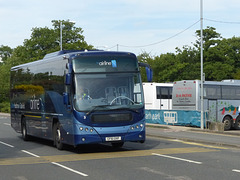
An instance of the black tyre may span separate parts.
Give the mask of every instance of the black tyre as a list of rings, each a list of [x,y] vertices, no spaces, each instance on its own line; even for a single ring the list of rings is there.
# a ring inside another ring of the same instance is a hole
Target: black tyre
[[[58,150],[62,150],[63,148],[63,144],[61,140],[62,137],[61,136],[60,123],[58,122],[54,124],[54,129],[53,127],[54,131],[54,144],[57,148]]]
[[[223,121],[224,125],[224,130],[226,131],[231,129],[232,125],[232,121],[230,117],[228,116],[226,116]]]
[[[240,130],[240,115],[238,115],[235,122],[234,127],[236,130]]]
[[[23,116],[22,121],[21,127],[22,137],[24,141],[28,141],[29,139],[29,137],[27,133],[26,120]]]

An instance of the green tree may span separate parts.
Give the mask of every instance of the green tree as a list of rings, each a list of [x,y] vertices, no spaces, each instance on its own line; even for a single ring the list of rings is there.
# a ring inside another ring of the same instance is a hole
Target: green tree
[[[57,33],[57,41],[60,42],[60,24],[62,21],[62,35],[63,49],[76,49],[80,50],[91,49],[94,47],[92,46],[87,44],[85,40],[84,41],[85,37],[81,34],[83,34],[83,32],[82,28],[78,27],[74,27],[75,23],[68,20],[66,21],[54,20],[52,21],[55,32],[56,35]]]
[[[203,62],[204,60],[203,68],[205,75],[206,80],[215,80],[219,81],[225,79],[232,79],[235,72],[234,66],[236,66],[236,61],[239,61],[239,55],[235,53],[239,52],[238,51],[236,39],[232,40],[222,38],[220,34],[216,32],[216,29],[212,27],[208,27],[203,30]],[[182,50],[177,48],[177,57],[180,58],[180,62],[184,62],[188,64],[187,65],[182,75],[182,79],[200,79],[200,30],[197,30],[196,33],[197,39],[193,47],[188,46],[184,46]]]
[[[0,66],[1,64],[1,63],[5,63],[10,56],[12,55],[13,49],[12,50],[9,46],[5,46],[1,45],[0,48]]]
[[[63,50],[80,50],[91,49],[94,47],[92,46],[87,44],[85,40],[84,41],[84,36],[82,35],[83,31],[80,27],[74,27],[75,23],[69,21],[69,20],[65,21],[61,20],[54,20],[52,21],[53,25],[53,29],[49,29],[48,27],[40,28],[35,27],[32,30],[31,38],[24,41],[23,46],[25,49],[24,51],[21,46],[19,48],[25,53],[20,56],[17,57],[23,57],[24,60],[25,58],[25,62],[29,62],[41,59],[47,54],[53,52],[60,50],[60,45],[59,47],[60,39],[60,23],[62,23],[62,42]],[[20,55],[19,52],[18,55]]]
[[[206,51],[213,45],[214,45],[220,41],[222,37],[220,36],[222,35],[216,32],[216,28],[208,26],[207,27],[206,29],[203,29],[203,47],[204,51]],[[200,46],[201,34],[200,30],[197,30],[195,33],[197,38],[196,43],[194,45],[196,48],[200,50]]]
[[[177,80],[181,80],[181,76],[183,72],[185,67],[186,67],[186,63],[181,63],[179,59],[174,53],[169,53],[165,54],[161,54],[160,56],[156,56],[154,59],[154,80],[157,82],[172,82]]]
[[[200,55],[199,50],[193,47],[188,46],[184,46],[182,49],[176,48],[176,54],[177,52],[176,59],[178,59],[178,63],[183,64],[184,64],[184,66],[179,73],[177,78],[175,79],[177,80],[181,80],[196,79],[200,79]]]
[[[70,22],[69,20],[65,21],[61,21],[53,20],[53,29],[47,27],[41,28],[36,27],[32,29],[32,33],[30,39],[25,39],[22,46],[18,46],[13,50],[7,46],[0,46],[0,54],[1,58],[0,69],[0,111],[9,112],[9,107],[10,73],[10,68],[17,65],[41,59],[48,53],[60,50],[59,41],[60,43],[60,22],[62,22],[63,42],[63,50],[80,50],[91,49],[94,47],[87,44],[85,40],[83,34],[82,36],[83,31],[81,28],[75,27],[75,23]]]
[[[208,48],[204,53],[205,53],[204,58],[204,71],[206,75],[206,79],[209,80],[215,80],[219,81],[225,79],[231,79],[233,78],[234,70],[234,66],[236,59],[232,57],[232,49],[230,45],[229,47],[229,43],[230,43],[228,39],[224,39],[220,41],[219,41],[214,45]]]
[[[233,37],[225,40],[227,45],[228,51],[226,55],[227,56],[229,61],[233,63],[232,66],[233,70],[232,71],[233,73],[231,74],[231,78],[236,79],[240,79],[240,37]]]
[[[1,71],[0,76],[0,112],[10,112],[9,97],[9,84],[10,70],[10,66],[7,64],[4,64],[0,65],[0,73]]]
[[[227,39],[221,37],[214,27],[208,27],[203,30],[203,45],[204,49],[203,53],[204,57],[203,58],[204,62],[203,66],[206,80],[211,80],[220,81],[224,79],[240,79],[240,37],[235,37]],[[171,53],[161,54],[160,56],[152,57],[146,52],[140,55],[139,57],[141,61],[146,62],[152,66],[153,72],[153,82],[171,82],[179,80],[200,79],[200,30],[196,30],[196,35],[197,39],[195,43],[191,46],[186,45],[181,48],[176,47],[176,53]],[[145,71],[142,72],[143,76],[142,78],[145,82]]]

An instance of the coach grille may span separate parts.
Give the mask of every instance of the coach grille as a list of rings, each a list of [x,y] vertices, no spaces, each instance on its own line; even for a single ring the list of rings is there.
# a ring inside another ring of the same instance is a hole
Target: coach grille
[[[126,113],[122,114],[98,114],[92,115],[91,119],[92,123],[116,123],[127,122],[132,121],[132,114],[130,113]]]

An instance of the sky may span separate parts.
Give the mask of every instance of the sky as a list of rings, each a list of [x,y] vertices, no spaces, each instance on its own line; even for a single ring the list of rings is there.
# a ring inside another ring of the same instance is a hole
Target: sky
[[[51,20],[69,20],[75,22],[75,26],[83,28],[83,34],[87,43],[92,45],[96,48],[107,50],[115,50],[132,52],[137,55],[146,52],[153,56],[157,56],[164,53],[174,53],[176,47],[181,48],[186,45],[190,46],[197,41],[195,32],[200,29],[200,4],[201,0],[109,0],[66,0],[43,0],[39,1],[31,0],[0,0],[0,45],[9,46],[12,48],[23,45],[24,39],[30,39],[32,27],[46,27],[53,28]],[[203,28],[210,26],[215,27],[217,32],[221,34],[223,38],[240,37],[240,4],[239,0],[203,0]]]

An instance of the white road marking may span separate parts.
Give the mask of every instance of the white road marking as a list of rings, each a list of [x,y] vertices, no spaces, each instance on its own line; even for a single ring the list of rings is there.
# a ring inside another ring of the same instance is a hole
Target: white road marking
[[[240,173],[240,170],[234,169],[231,171]]]
[[[77,171],[73,169],[69,168],[65,166],[55,162],[50,162],[53,164],[63,168],[70,171],[75,173],[86,177],[87,176],[89,176],[87,174]]]
[[[32,153],[25,150],[20,150],[23,152],[35,157],[39,158],[40,156],[37,155]]]
[[[0,143],[9,147],[13,148],[15,147],[11,145],[3,142],[1,140]]]
[[[87,174],[80,172],[65,166],[55,162],[50,162],[53,164],[65,169],[75,173],[86,177],[87,176],[89,176]],[[25,150],[20,150],[23,152],[35,157],[39,158],[41,157],[37,155]]]
[[[10,126],[12,124],[8,123],[2,123],[5,125]]]
[[[169,158],[173,159],[187,162],[192,163],[198,164],[202,164],[202,162],[195,161],[181,158],[170,156],[165,155],[161,154],[152,153],[152,155],[158,156],[162,157]]]
[[[179,180],[179,179],[182,180],[192,180],[192,179],[186,176],[175,176],[170,174],[166,174],[166,173],[153,169],[146,167],[141,167],[140,169],[145,171],[148,172],[163,176],[165,176],[162,178],[166,179]]]

